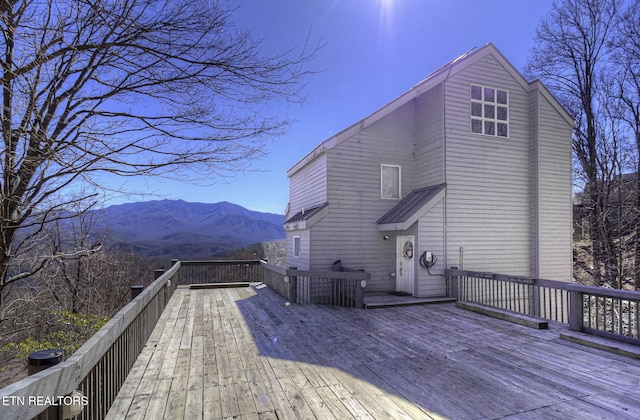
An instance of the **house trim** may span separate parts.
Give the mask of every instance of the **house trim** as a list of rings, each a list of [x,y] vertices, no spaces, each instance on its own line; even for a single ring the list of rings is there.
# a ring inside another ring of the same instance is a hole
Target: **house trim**
[[[539,91],[548,101],[552,106],[565,120],[569,125],[573,127],[575,122],[573,118],[565,108],[561,104],[558,100],[547,88],[540,80],[535,80],[529,84],[529,92],[534,91]]]

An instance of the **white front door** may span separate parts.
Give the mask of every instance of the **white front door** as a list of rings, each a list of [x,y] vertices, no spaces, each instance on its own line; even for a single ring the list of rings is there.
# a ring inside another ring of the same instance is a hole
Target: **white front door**
[[[414,253],[415,241],[413,235],[404,235],[402,236],[397,236],[396,243],[396,291],[401,292],[405,292],[413,295],[414,291],[414,273],[415,269],[414,260],[415,262]]]

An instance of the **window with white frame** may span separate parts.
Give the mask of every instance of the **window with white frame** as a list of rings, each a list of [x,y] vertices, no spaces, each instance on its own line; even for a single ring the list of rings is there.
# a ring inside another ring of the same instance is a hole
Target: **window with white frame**
[[[473,133],[504,137],[509,137],[509,95],[507,90],[493,88],[485,86],[472,84],[470,88],[471,116],[471,132]]]
[[[381,199],[399,199],[401,192],[401,167],[394,165],[387,165],[383,164],[381,167]]]
[[[299,236],[294,236],[293,239],[293,255],[296,257],[300,257],[301,255],[301,237]]]

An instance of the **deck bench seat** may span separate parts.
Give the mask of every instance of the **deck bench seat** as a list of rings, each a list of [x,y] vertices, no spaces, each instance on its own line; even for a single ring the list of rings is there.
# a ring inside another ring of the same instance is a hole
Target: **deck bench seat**
[[[541,318],[518,313],[502,309],[470,302],[456,301],[456,306],[461,308],[479,313],[496,318],[523,325],[536,329],[548,329],[548,320]]]

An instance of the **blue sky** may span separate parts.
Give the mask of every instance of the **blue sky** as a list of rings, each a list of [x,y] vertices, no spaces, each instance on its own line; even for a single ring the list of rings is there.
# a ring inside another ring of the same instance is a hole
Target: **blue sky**
[[[299,46],[310,33],[312,42],[325,42],[324,48],[318,52],[309,69],[321,71],[312,76],[306,89],[307,102],[303,106],[291,105],[277,109],[278,114],[288,115],[296,121],[287,134],[268,143],[269,155],[253,162],[250,171],[233,175],[225,179],[212,178],[203,185],[156,179],[128,179],[122,188],[135,191],[143,191],[153,195],[112,198],[107,204],[154,199],[180,199],[193,202],[210,202],[229,201],[253,210],[282,213],[288,201],[288,181],[285,171],[323,140],[372,113],[409,89],[437,68],[468,50],[492,42],[517,69],[522,71],[532,47],[536,27],[551,8],[552,0],[221,0],[222,4],[238,8],[232,16],[237,27],[250,29],[256,38],[263,39],[263,50],[269,53],[281,52]]]

